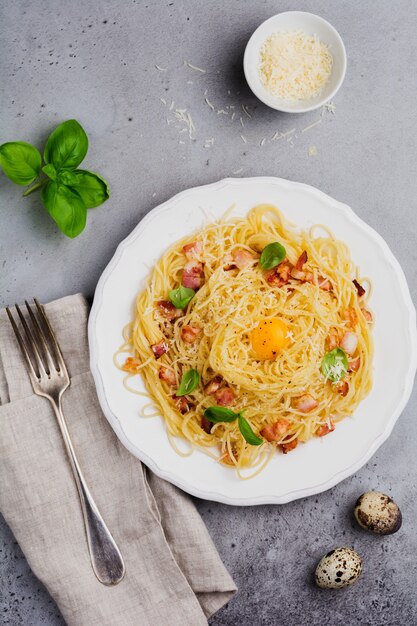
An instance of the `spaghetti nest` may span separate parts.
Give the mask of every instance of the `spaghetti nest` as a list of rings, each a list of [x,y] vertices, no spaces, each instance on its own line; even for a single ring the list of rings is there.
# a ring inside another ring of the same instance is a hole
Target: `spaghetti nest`
[[[124,369],[142,375],[149,395],[164,418],[170,435],[181,437],[207,450],[216,446],[220,461],[240,469],[246,467],[260,468],[277,447],[286,453],[298,443],[330,432],[338,421],[351,414],[371,389],[372,338],[370,330],[371,314],[365,307],[370,289],[365,295],[357,269],[352,262],[348,248],[322,226],[316,226],[307,231],[299,231],[285,219],[278,209],[270,205],[260,205],[251,210],[245,218],[225,218],[174,244],[156,264],[150,275],[145,289],[137,298],[136,315],[130,330],[130,339],[136,357],[134,369]],[[184,282],[184,247],[198,241],[202,284],[184,310],[174,319],[167,319],[158,303],[167,300],[168,293]],[[204,411],[225,396],[212,395],[206,385],[213,380],[231,391],[231,410],[243,413],[254,433],[264,441],[261,445],[252,445],[244,439],[238,421],[210,423],[204,420]],[[288,330],[285,345],[273,358],[260,360],[252,348],[251,333],[259,324],[277,318],[282,320]],[[350,343],[347,355],[349,365],[343,379],[335,383],[322,373],[322,360],[331,348]],[[271,242],[278,242],[285,247],[286,260],[272,270],[264,271],[260,265],[260,254]],[[200,384],[179,402],[175,392],[184,374],[192,368],[200,374]],[[167,351],[157,359],[151,347],[165,341]],[[184,328],[199,329],[193,342],[184,340]],[[239,264],[239,253],[247,256],[246,264]],[[168,383],[160,373],[169,371]]]

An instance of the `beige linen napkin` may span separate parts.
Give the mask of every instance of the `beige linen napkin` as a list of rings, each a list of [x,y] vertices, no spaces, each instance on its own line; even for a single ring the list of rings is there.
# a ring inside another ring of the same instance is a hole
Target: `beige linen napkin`
[[[63,409],[80,463],[94,498],[125,559],[126,575],[123,581],[112,589],[97,582],[90,564],[78,495],[57,424],[48,401],[34,394],[12,330],[3,310],[0,317],[0,507],[36,576],[43,582],[57,603],[69,626],[196,626],[207,623],[207,618],[229,600],[235,590],[233,581],[224,567],[201,519],[189,497],[170,484],[156,477],[125,449],[116,437],[100,409],[89,368],[86,326],[89,307],[81,295],[76,295],[48,304],[46,309],[61,346],[71,378],[71,385],[63,397]]]

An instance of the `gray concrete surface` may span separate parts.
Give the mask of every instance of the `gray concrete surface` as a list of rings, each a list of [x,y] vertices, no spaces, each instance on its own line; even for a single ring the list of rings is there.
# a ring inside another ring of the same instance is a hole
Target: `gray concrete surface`
[[[417,6],[414,0],[364,0],[360,3],[345,0],[227,1],[214,0],[128,1],[3,0],[0,7],[1,87],[0,142],[21,139],[41,145],[55,124],[67,118],[77,118],[87,129],[91,146],[85,164],[106,176],[111,183],[111,199],[104,206],[90,211],[86,232],[73,242],[61,236],[35,196],[22,200],[19,189],[0,175],[0,295],[3,305],[35,294],[44,301],[80,290],[91,297],[97,280],[118,244],[151,208],[183,189],[229,176],[275,175],[309,183],[346,202],[387,240],[405,270],[414,298],[417,293],[417,203],[416,182]],[[417,489],[415,392],[390,439],[362,470],[327,493],[287,505],[241,509],[200,501],[196,502],[223,559],[239,586],[239,594],[211,620],[212,626],[305,625],[417,625]],[[256,26],[271,14],[292,8],[317,12],[336,26],[345,41],[349,60],[346,80],[335,100],[336,114],[315,112],[295,117],[268,110],[251,95],[243,79],[241,65],[245,43]],[[10,625],[56,626],[63,623],[56,606],[33,575],[5,522],[1,524],[0,622]],[[388,492],[401,504],[405,525],[397,535],[385,539],[367,535],[352,525],[352,503],[362,491],[375,488]],[[364,575],[353,588],[336,592],[323,592],[314,587],[311,576],[315,563],[324,552],[336,545],[353,545],[364,557]],[[190,110],[196,129],[193,141],[177,127],[169,110],[172,99],[176,107]],[[286,132],[296,127],[292,140],[266,141],[277,131]],[[218,108],[229,114],[213,112],[205,102],[205,97]],[[207,71],[202,73],[183,65],[185,60]],[[322,122],[307,132],[300,132],[320,118]],[[317,148],[317,156],[308,156],[311,145]],[[251,119],[239,107],[248,104]],[[213,137],[213,146],[203,147]]]

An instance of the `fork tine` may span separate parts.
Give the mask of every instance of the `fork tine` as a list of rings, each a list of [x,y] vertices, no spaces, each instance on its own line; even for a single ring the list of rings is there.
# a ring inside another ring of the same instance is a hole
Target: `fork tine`
[[[55,354],[58,362],[58,371],[62,371],[63,373],[68,374],[64,359],[62,353],[51,326],[48,318],[45,312],[43,307],[35,297],[34,300],[37,309],[43,323],[44,328],[47,332],[47,335],[54,349]]]
[[[46,374],[46,369],[37,342],[24,317],[21,311],[19,306],[15,303],[15,307],[18,314],[27,339],[28,346],[31,350],[37,367],[40,374]]]
[[[35,370],[28,351],[22,337],[20,332],[16,324],[9,307],[6,307],[6,312],[12,327],[21,350],[24,357],[26,361],[30,373],[34,378],[39,379],[40,377],[39,373]]]
[[[53,369],[56,369],[56,366],[54,362],[49,348],[43,331],[28,302],[25,299],[25,304],[30,317],[32,322],[32,325],[38,340],[38,344],[42,349],[43,355],[45,359],[48,366],[49,371],[47,371],[48,375]]]

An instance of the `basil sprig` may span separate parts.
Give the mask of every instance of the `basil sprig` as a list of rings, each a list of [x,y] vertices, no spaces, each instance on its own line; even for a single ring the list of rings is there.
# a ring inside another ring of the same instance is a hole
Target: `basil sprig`
[[[340,348],[336,348],[329,352],[323,357],[321,365],[321,370],[326,379],[334,382],[338,382],[344,378],[348,370],[348,361],[347,356],[344,350]]]
[[[278,242],[274,242],[267,245],[263,250],[260,257],[260,265],[264,270],[268,270],[273,268],[280,264],[284,260],[286,256],[286,251],[283,245]]]
[[[179,309],[185,309],[191,300],[195,296],[195,292],[193,289],[184,287],[182,285],[174,290],[170,290],[168,294],[170,300],[175,307]]]
[[[215,423],[228,422],[228,423],[233,422],[237,419],[238,421],[239,429],[245,440],[251,445],[261,445],[265,441],[256,435],[255,434],[247,420],[243,416],[243,412],[239,412],[237,413],[224,407],[215,405],[207,408],[204,412],[205,417],[210,421]]]
[[[47,210],[62,232],[70,238],[78,236],[86,225],[87,209],[99,206],[109,198],[109,188],[106,180],[97,174],[77,168],[85,158],[88,148],[88,138],[80,124],[75,120],[68,120],[59,125],[51,134],[47,140],[43,156],[44,163],[42,167],[42,156],[36,148],[25,142],[10,142],[0,145],[0,165],[7,177],[15,183],[23,186],[35,183],[22,194],[26,196],[40,188],[42,200]]]
[[[194,369],[191,369],[183,374],[178,390],[176,392],[176,396],[183,396],[188,394],[192,392],[199,384],[200,378],[198,371]]]

